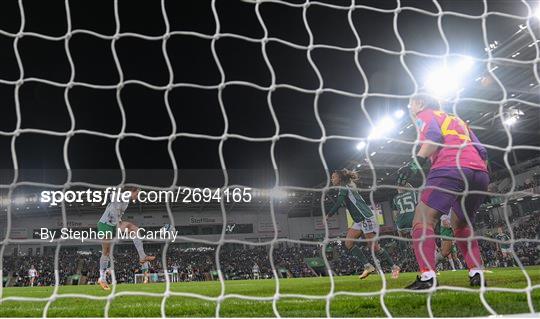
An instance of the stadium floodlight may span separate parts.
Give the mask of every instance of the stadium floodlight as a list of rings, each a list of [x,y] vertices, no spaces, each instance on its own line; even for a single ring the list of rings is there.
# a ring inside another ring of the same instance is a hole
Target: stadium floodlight
[[[445,98],[457,92],[461,88],[463,77],[468,74],[474,65],[474,60],[470,57],[464,57],[456,63],[452,65],[446,65],[429,73],[426,79],[425,85],[426,89],[436,97],[441,98]]]
[[[426,86],[427,90],[437,97],[444,97],[448,96],[451,92],[456,92],[459,88],[460,83],[459,78],[456,72],[451,70],[447,67],[445,67],[434,71],[430,73],[426,80]]]
[[[17,205],[21,205],[25,204],[26,200],[26,198],[22,196],[18,196],[20,197],[16,197],[13,201],[14,204]]]
[[[360,142],[356,145],[356,149],[360,151],[364,149],[366,145],[366,142],[362,141]]]
[[[394,116],[399,119],[403,117],[405,113],[402,109],[399,109],[394,112]]]
[[[0,201],[1,205],[4,206],[8,206],[10,203],[10,199],[7,197],[2,197],[2,199]]]
[[[536,16],[536,18],[540,19],[540,5],[536,8],[535,13],[534,15]]]
[[[371,132],[368,136],[368,139],[378,139],[384,136],[388,133],[395,127],[395,123],[393,119],[389,117],[384,117],[383,119],[374,126]]]
[[[517,117],[513,116],[508,118],[504,121],[504,123],[505,125],[510,126],[514,125],[517,121]]]
[[[271,197],[272,197],[276,199],[282,199],[287,197],[288,196],[287,192],[282,190],[276,189],[275,189],[271,191]]]
[[[456,69],[457,71],[462,73],[466,73],[471,70],[471,69],[474,65],[474,60],[470,57],[463,57],[456,65]]]

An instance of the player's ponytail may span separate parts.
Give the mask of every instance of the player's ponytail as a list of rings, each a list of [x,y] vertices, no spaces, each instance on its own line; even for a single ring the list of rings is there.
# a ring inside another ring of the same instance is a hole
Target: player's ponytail
[[[335,173],[339,176],[341,184],[346,185],[350,184],[351,182],[355,182],[358,180],[358,176],[356,172],[355,171],[344,169],[340,169],[342,170],[337,170],[333,172]]]

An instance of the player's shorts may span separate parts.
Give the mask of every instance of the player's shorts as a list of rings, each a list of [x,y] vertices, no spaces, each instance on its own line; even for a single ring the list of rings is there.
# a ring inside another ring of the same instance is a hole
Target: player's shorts
[[[428,206],[444,214],[449,214],[452,209],[460,220],[464,220],[466,213],[471,221],[474,221],[475,215],[485,198],[485,194],[467,194],[465,200],[465,212],[463,210],[461,201],[462,195],[452,193],[429,187],[435,187],[454,192],[463,192],[465,189],[465,183],[458,168],[442,168],[431,170],[428,174],[426,182],[426,189],[422,190],[421,201]],[[487,191],[487,187],[489,183],[489,176],[487,172],[468,168],[462,168],[463,174],[467,179],[469,191]]]
[[[111,239],[115,237],[117,227],[105,223],[99,222],[97,224],[97,228],[98,236],[102,237],[103,238]]]
[[[412,230],[412,225],[414,217],[414,213],[404,213],[406,214],[401,214],[397,217],[396,222],[396,226],[399,232],[408,232]]]
[[[369,233],[378,233],[379,231],[379,225],[375,216],[372,217],[357,223],[353,223],[350,228],[362,231],[364,234]]]

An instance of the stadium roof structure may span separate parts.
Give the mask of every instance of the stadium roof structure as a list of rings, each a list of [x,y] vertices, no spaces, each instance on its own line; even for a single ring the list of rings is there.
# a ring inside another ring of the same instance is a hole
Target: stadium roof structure
[[[487,146],[492,170],[496,171],[507,168],[504,162],[505,151],[499,150],[510,145],[509,134],[512,139],[508,159],[510,165],[515,165],[523,161],[540,156],[540,84],[534,74],[534,67],[540,73],[540,65],[535,65],[531,62],[538,58],[536,45],[540,45],[540,40],[533,40],[528,31],[533,32],[538,39],[540,34],[537,21],[532,21],[531,26],[521,24],[516,26],[517,31],[506,40],[490,44],[491,48],[486,48],[486,56],[482,58],[487,60],[487,50],[491,53],[489,68],[499,81],[500,85],[495,81],[488,71],[488,63],[482,63],[484,72],[478,67],[472,81],[468,81],[458,97],[451,102],[442,103],[444,111],[455,113],[467,122],[477,135],[482,143]],[[377,183],[392,183],[393,172],[411,158],[411,144],[399,143],[399,139],[413,143],[416,137],[416,129],[406,116],[400,127],[396,129],[398,133],[383,139],[371,141],[362,154],[353,158],[345,165],[349,168],[357,170],[362,175],[365,186],[371,184],[373,174],[365,157],[369,156],[378,178]],[[508,125],[508,118],[516,118],[514,125]],[[506,101],[502,104],[503,94],[502,86],[506,92]],[[491,145],[500,149],[490,148]]]
[[[270,188],[276,179],[270,154],[275,154],[281,185],[320,187],[328,178],[321,166],[323,158],[329,169],[348,167],[359,171],[364,178],[362,186],[393,184],[392,173],[411,156],[411,145],[396,140],[415,141],[415,131],[407,116],[401,118],[391,134],[384,138],[370,140],[360,153],[354,146],[360,138],[368,139],[372,126],[366,115],[374,121],[405,107],[412,89],[399,60],[401,48],[393,28],[395,1],[368,1],[351,12],[351,25],[348,19],[351,1],[313,1],[306,10],[307,24],[303,18],[302,1],[260,3],[258,17],[255,4],[241,1],[215,1],[221,31],[215,42],[215,54],[221,61],[226,80],[236,82],[226,85],[222,93],[228,128],[224,139],[225,121],[217,99],[219,77],[210,45],[216,28],[210,1],[177,2],[164,1],[172,32],[166,41],[175,83],[191,83],[208,89],[178,87],[171,90],[169,96],[170,108],[176,123],[172,123],[163,103],[165,90],[154,90],[144,83],[159,86],[167,83],[169,76],[163,57],[164,23],[160,2],[118,6],[122,36],[115,40],[115,46],[127,83],[117,90],[118,74],[112,56],[111,37],[116,31],[113,2],[70,2],[72,29],[68,42],[75,67],[75,81],[95,86],[76,85],[68,89],[73,121],[65,104],[64,89],[36,79],[66,83],[71,73],[63,41],[67,28],[64,1],[24,3],[26,25],[17,45],[25,71],[25,79],[19,90],[20,115],[15,115],[14,88],[20,75],[15,58],[13,42],[21,25],[17,1],[3,1],[2,29],[6,38],[0,57],[10,65],[1,75],[0,97],[5,103],[0,142],[0,168],[12,169],[15,154],[22,178],[25,170],[35,169],[32,180],[60,185],[66,181],[66,157],[72,170],[118,170],[120,154],[126,168],[146,171],[145,178],[158,177],[151,169],[170,171],[172,159],[183,170],[198,170],[198,179],[204,170],[222,170],[221,154],[230,177],[229,184],[249,185],[236,178],[234,170],[253,170],[258,177],[271,181],[256,186]],[[522,145],[539,146],[539,108],[522,101],[538,104],[538,82],[532,73],[532,60],[538,51],[530,32],[538,36],[537,19],[530,19],[530,27],[521,19],[507,19],[491,13],[486,19],[490,53],[495,58],[505,57],[507,61],[491,59],[491,66],[509,94],[507,103],[501,107],[503,116],[519,116],[519,120],[509,128],[515,148],[510,154],[510,164],[538,155],[537,150],[525,150]],[[502,148],[507,147],[508,135],[499,114],[500,89],[495,82],[485,86],[480,79],[488,74],[481,20],[484,1],[441,1],[444,33],[448,39],[451,59],[470,51],[478,63],[455,107],[456,113],[469,122],[483,143]],[[407,51],[404,57],[418,81],[424,68],[431,61],[447,58],[438,26],[438,9],[429,1],[403,1],[397,28]],[[523,5],[507,1],[487,1],[489,12],[527,14]],[[280,87],[270,89],[270,73],[262,55],[264,30],[261,21],[268,32],[266,52]],[[497,170],[504,167],[502,150],[490,150],[491,165]],[[366,85],[358,70],[357,61],[367,76],[371,96],[360,98]],[[124,128],[116,96],[118,92],[127,119]],[[12,173],[0,174],[1,184],[5,186],[12,182]],[[14,135],[13,130],[20,116],[22,133]],[[184,135],[171,139],[171,126]],[[72,124],[79,131],[71,137],[66,134]],[[122,126],[130,136],[117,137]],[[483,103],[466,98],[486,99],[495,103]],[[108,85],[110,89],[95,89],[96,84]],[[326,136],[345,137],[322,139],[324,128]],[[372,161],[371,167],[364,161],[367,155]],[[458,14],[469,14],[470,19],[461,18]],[[375,172],[378,180],[370,180]],[[314,69],[320,73],[321,83]]]

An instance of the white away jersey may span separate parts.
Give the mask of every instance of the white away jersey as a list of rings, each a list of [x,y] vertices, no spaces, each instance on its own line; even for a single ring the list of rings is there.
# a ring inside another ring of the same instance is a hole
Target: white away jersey
[[[120,221],[122,216],[127,208],[130,202],[115,201],[109,203],[99,221],[100,222],[113,226],[117,226]]]

